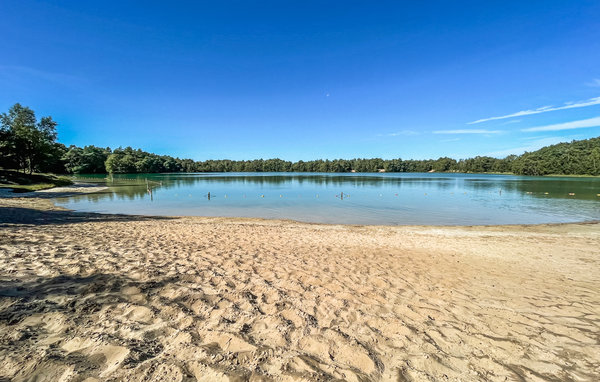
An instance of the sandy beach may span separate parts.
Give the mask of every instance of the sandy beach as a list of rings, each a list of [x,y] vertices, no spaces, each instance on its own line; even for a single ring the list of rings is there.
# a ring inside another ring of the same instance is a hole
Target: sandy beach
[[[0,198],[0,381],[330,381],[595,381],[600,373],[600,224],[476,227],[352,226],[307,224],[288,221],[226,218],[158,218],[77,213],[56,208],[49,199],[37,198]]]

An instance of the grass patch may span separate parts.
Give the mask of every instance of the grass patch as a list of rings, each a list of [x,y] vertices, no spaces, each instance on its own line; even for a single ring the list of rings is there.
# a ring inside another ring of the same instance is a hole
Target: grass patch
[[[564,177],[583,178],[599,178],[600,176],[600,175],[596,175],[578,174],[548,174],[542,176],[549,177]]]
[[[36,191],[56,187],[70,185],[74,183],[66,176],[59,176],[52,174],[45,174],[35,173],[30,175],[11,170],[0,170],[0,188],[11,188],[15,192],[25,192]]]

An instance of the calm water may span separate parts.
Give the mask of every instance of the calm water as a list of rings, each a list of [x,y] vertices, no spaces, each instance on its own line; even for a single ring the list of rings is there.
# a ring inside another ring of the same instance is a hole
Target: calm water
[[[83,176],[75,179],[82,181],[106,183],[110,190],[102,193],[58,199],[57,204],[79,211],[156,215],[217,216],[234,216],[289,219],[310,222],[357,224],[388,224],[464,225],[566,222],[600,220],[600,178],[528,177],[497,175],[406,173],[398,174],[251,173],[237,173],[183,174],[168,174],[116,175],[110,180],[103,177]],[[152,191],[152,196],[148,191],[147,182]]]

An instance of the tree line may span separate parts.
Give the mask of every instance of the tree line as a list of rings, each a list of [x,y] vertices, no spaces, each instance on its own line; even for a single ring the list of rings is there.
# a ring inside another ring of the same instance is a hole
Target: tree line
[[[43,117],[38,121],[32,109],[15,103],[8,112],[0,115],[0,167],[28,172],[46,172],[74,174],[189,172],[393,172],[421,172],[512,173],[520,175],[546,175],[551,174],[574,175],[600,175],[600,137],[549,146],[533,152],[527,152],[519,156],[511,155],[501,159],[485,156],[457,160],[447,157],[425,160],[412,160],[371,158],[321,160],[291,162],[279,159],[231,160],[215,160],[197,161],[150,153],[129,147],[112,149],[93,146],[78,147],[73,145],[67,147],[57,141],[56,122],[49,116]]]

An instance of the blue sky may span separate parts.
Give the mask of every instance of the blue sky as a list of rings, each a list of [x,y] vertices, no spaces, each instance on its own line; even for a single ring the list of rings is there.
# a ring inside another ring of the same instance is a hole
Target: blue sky
[[[39,116],[51,114],[58,123],[59,140],[65,144],[138,147],[153,152],[197,159],[245,159],[279,157],[287,160],[368,157],[419,159],[446,156],[461,158],[479,155],[505,156],[563,141],[600,136],[600,1],[410,1],[232,1],[190,2],[173,1],[115,2],[7,0],[0,2],[0,110],[5,111],[17,101],[34,109]]]

